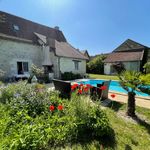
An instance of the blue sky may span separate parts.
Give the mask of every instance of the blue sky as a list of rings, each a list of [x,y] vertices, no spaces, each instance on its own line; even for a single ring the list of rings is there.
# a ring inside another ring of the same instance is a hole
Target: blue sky
[[[66,37],[68,42],[73,45],[73,46],[82,50],[87,49],[90,55],[92,55],[111,52],[114,49],[125,40],[129,38],[147,46],[150,46],[150,0],[0,0],[0,10],[37,22],[51,27],[58,26],[60,27]]]

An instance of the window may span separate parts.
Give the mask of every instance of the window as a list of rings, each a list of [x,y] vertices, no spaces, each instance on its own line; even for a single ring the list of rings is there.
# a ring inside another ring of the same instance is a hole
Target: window
[[[50,73],[54,72],[53,71],[52,66],[44,66],[44,70],[45,74]]]
[[[18,31],[19,30],[19,26],[17,25],[13,25],[14,30]]]
[[[74,62],[75,70],[79,70],[79,61],[75,61],[74,59]]]
[[[18,75],[19,74],[23,74],[29,71],[28,66],[28,62],[17,62]]]

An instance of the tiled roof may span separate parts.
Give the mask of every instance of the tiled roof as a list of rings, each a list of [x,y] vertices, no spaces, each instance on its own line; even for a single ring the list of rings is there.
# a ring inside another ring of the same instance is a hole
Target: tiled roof
[[[88,60],[90,58],[89,54],[87,50],[82,50],[80,51],[84,56],[88,57]]]
[[[54,28],[51,28],[47,26],[43,25],[27,20],[20,17],[16,16],[0,11],[0,15],[4,18],[2,22],[0,22],[0,33],[7,34],[5,35],[13,36],[19,38],[21,38],[29,40],[36,41],[36,37],[34,33],[35,32],[42,35],[46,36],[48,38],[52,38],[58,41],[62,42],[66,42],[66,40],[62,32],[63,31],[58,30]],[[15,31],[14,26],[17,26],[18,30],[16,30]]]
[[[131,61],[141,61],[143,58],[144,49],[143,51],[135,52],[115,52],[108,55],[107,58],[103,61],[106,62],[116,62]]]
[[[113,51],[114,52],[126,51],[130,51],[143,49],[148,48],[148,47],[134,41],[130,39],[128,39],[124,42]]]
[[[81,53],[81,52],[70,45],[69,43],[65,42],[59,42],[55,40],[55,47],[56,55],[59,56],[73,58],[79,59],[83,59],[87,60],[88,58]]]
[[[0,22],[0,35],[5,37],[6,38],[8,37],[14,39],[19,39],[23,41],[23,39],[27,41],[36,42],[37,44],[37,39],[40,39],[45,45],[49,44],[50,47],[55,49],[55,52],[57,56],[67,57],[71,58],[82,59],[88,60],[86,59],[89,59],[80,52],[69,44],[63,34],[62,31],[58,30],[58,26],[57,29],[48,27],[31,21],[15,16],[4,12],[0,11],[0,15],[4,17],[4,18],[2,22]],[[14,25],[17,26],[18,29],[16,30],[14,29]]]

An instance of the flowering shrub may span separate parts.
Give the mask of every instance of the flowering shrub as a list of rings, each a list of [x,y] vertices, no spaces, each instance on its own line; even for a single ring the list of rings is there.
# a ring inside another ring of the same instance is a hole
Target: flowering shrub
[[[71,87],[72,92],[76,91],[77,89],[77,94],[79,95],[83,94],[81,95],[88,94],[89,94],[90,90],[90,88],[91,88],[93,87],[89,84],[83,85],[82,83],[80,84],[73,84]]]
[[[111,135],[111,129],[109,125],[109,122],[104,112],[96,105],[91,105],[91,104],[87,96],[78,96],[78,94],[72,95],[71,101],[59,99],[59,93],[55,91],[48,92],[45,87],[41,85],[37,85],[25,84],[25,82],[18,82],[20,83],[8,85],[3,91],[2,89],[0,108],[0,148],[5,150],[10,149],[18,150],[19,149],[48,149],[51,147],[66,144],[64,143],[78,142],[79,140],[86,139],[87,136],[91,138],[101,137]],[[90,85],[79,85],[81,86],[76,85],[76,88],[78,88],[75,93],[79,90],[86,94],[87,90],[90,90]],[[43,89],[40,91],[36,89],[42,88]],[[6,100],[2,101],[3,97]]]

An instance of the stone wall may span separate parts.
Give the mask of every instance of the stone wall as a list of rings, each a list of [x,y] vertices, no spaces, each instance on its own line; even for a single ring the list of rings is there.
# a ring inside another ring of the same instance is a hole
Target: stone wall
[[[34,64],[39,67],[42,67],[43,59],[44,59],[43,52],[44,48],[42,48],[41,46],[35,45],[28,43],[26,43],[15,41],[0,39],[0,69],[1,69],[6,72],[6,77],[10,77],[14,76],[18,74],[17,66],[17,62],[28,62],[29,67],[29,71],[31,66],[33,64]],[[54,51],[52,50],[50,50],[50,58],[53,65],[54,77],[56,78],[60,78],[60,72],[65,73],[63,72],[68,72],[72,71],[74,73],[86,74],[86,61],[84,60],[70,58],[60,57],[56,56]],[[75,67],[73,59],[79,61],[79,69],[75,71]],[[45,48],[49,48],[50,47],[45,47]]]
[[[125,66],[126,70],[131,70],[134,71],[132,70],[136,71],[140,71],[140,62],[138,61],[135,61],[131,62],[123,62],[124,66]],[[116,74],[114,71],[113,67],[112,69],[112,63],[105,63],[104,66],[104,74],[109,74],[107,75],[112,74]]]
[[[28,62],[29,68],[30,70],[30,66],[32,65],[32,63],[38,66],[38,67],[42,67],[42,62],[43,56],[42,51],[42,47],[35,45],[34,45],[27,43],[20,42],[7,40],[1,39],[0,40],[0,69],[4,70],[6,72],[6,76],[10,77],[16,75],[17,73],[17,62],[19,61],[24,62]]]

